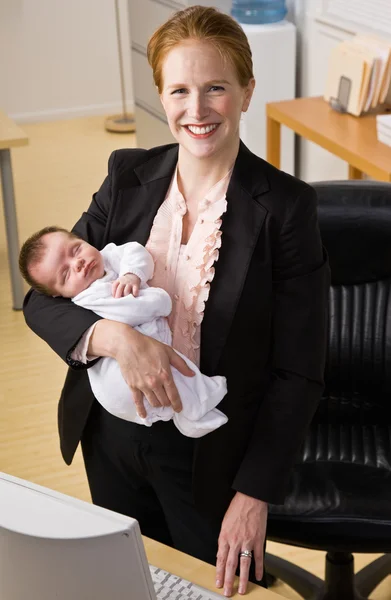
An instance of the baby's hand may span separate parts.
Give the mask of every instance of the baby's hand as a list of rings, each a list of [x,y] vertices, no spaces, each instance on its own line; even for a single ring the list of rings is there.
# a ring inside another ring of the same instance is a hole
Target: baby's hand
[[[138,294],[141,280],[137,275],[129,273],[123,275],[116,280],[112,284],[112,295],[114,298],[118,298],[126,296],[131,294],[136,297]]]

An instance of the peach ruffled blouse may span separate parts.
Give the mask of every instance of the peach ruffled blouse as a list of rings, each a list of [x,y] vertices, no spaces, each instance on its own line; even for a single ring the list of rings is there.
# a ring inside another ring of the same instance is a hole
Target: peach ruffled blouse
[[[199,366],[200,360],[200,348],[201,326],[206,302],[209,296],[210,284],[214,276],[214,263],[218,260],[222,233],[220,229],[223,215],[227,209],[226,194],[232,172],[232,169],[210,189],[200,204],[197,221],[186,245],[181,244],[182,236],[182,221],[187,209],[185,200],[178,187],[176,169],[165,199],[156,214],[146,247],[153,257],[155,264],[154,276],[147,284],[165,289],[171,297],[173,304],[172,312],[168,318],[173,337],[172,346]]]

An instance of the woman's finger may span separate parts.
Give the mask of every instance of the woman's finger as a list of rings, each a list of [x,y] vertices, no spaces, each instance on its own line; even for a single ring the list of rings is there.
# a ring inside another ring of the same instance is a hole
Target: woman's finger
[[[167,348],[170,350],[169,355],[170,364],[174,367],[181,373],[186,376],[194,376],[195,374],[193,370],[188,366],[185,360],[176,352],[171,348]]]
[[[252,558],[245,556],[239,556],[240,571],[239,580],[239,586],[238,590],[239,594],[245,594],[246,592],[249,576],[250,569]],[[250,550],[250,546],[248,544],[242,547],[246,550]]]
[[[163,407],[170,407],[171,403],[167,395],[165,387],[162,387],[164,386],[154,389],[154,392],[159,402],[159,405]]]
[[[238,558],[239,550],[235,546],[231,546],[228,555],[226,562],[225,568],[224,581],[224,595],[228,597],[232,595],[233,591],[234,584],[236,571],[238,564]]]
[[[164,388],[170,404],[175,412],[180,412],[182,409],[182,404],[179,393],[171,375],[164,384]]]
[[[147,415],[143,400],[144,396],[142,392],[138,389],[132,387],[131,389],[136,410],[140,418],[146,418]]]
[[[216,563],[216,587],[219,588],[223,587],[224,583],[225,569],[229,550],[229,546],[227,542],[222,542],[221,543],[219,539],[219,544]]]
[[[144,394],[148,402],[152,407],[157,408],[161,407],[161,404],[157,397],[157,396],[154,390],[146,390],[145,389]]]
[[[254,544],[254,548],[253,555],[255,563],[255,576],[258,581],[262,580],[264,568],[264,559],[263,544],[258,542]]]

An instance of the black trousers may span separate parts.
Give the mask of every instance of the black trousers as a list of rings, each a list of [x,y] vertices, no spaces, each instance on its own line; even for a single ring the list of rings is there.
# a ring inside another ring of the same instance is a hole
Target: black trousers
[[[192,472],[194,440],[181,435],[171,421],[155,423],[151,428],[128,422],[113,416],[95,402],[86,425],[81,442],[84,460],[93,503],[106,508],[137,519],[144,535],[177,549],[211,564],[216,565],[217,545],[221,522],[208,517],[198,511],[194,504],[192,493]],[[256,582],[252,565],[251,580]]]

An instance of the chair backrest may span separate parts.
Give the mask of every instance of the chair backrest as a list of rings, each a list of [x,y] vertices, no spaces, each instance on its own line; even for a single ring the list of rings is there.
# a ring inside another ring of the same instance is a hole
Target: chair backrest
[[[368,181],[343,181],[339,182],[320,182],[312,184],[318,193],[319,211],[319,221],[322,239],[329,256],[332,281],[329,306],[329,333],[327,363],[325,372],[326,394],[329,399],[334,397],[338,403],[342,399],[350,408],[363,409],[367,404],[391,408],[391,190],[391,184]]]

